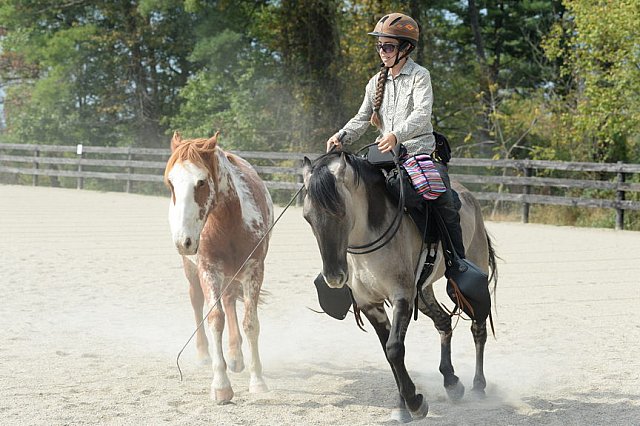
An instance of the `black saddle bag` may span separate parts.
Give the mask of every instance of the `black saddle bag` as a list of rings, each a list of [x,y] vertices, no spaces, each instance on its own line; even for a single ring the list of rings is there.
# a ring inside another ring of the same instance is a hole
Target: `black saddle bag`
[[[433,157],[442,164],[447,165],[451,158],[451,153],[452,151],[449,143],[446,137],[439,133],[434,131],[433,134],[435,138],[436,147]]]

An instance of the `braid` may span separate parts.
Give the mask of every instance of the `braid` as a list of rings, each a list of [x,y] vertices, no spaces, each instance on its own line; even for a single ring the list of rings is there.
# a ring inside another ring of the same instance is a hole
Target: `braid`
[[[384,90],[389,70],[383,63],[380,70],[376,87],[376,93],[374,99],[373,112],[370,120],[371,124],[379,128],[381,127],[381,123],[380,118],[378,112],[380,109],[384,96]]]

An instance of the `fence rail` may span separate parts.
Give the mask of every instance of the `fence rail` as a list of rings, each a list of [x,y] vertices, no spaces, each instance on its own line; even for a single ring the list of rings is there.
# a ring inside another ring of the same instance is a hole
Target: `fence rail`
[[[528,222],[530,204],[540,204],[611,209],[616,210],[616,229],[624,228],[624,211],[629,210],[640,211],[640,201],[636,201],[640,192],[640,164],[567,162],[530,160],[499,160],[454,158],[450,164],[451,178],[468,185],[474,185],[474,195],[480,200],[498,202],[510,202],[522,204],[522,222]],[[97,147],[77,145],[61,146],[26,144],[0,144],[0,173],[32,176],[32,185],[38,185],[40,176],[52,178],[62,177],[75,179],[77,188],[83,188],[85,179],[102,179],[125,182],[125,191],[131,192],[133,182],[162,182],[162,173],[170,153],[169,149],[122,147]],[[232,151],[253,163],[255,168],[263,178],[267,187],[272,190],[298,190],[302,184],[302,177],[300,173],[302,159],[305,155],[311,158],[318,157],[317,153],[301,153]],[[588,195],[588,191],[601,191],[597,198]],[[470,169],[475,170],[480,169],[482,174],[468,173]],[[633,194],[634,200],[627,200],[627,193]],[[583,192],[578,196],[571,194],[578,191]]]

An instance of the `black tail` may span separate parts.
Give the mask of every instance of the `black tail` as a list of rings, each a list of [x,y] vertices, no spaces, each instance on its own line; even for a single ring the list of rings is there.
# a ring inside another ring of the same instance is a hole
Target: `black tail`
[[[493,282],[494,286],[493,291],[495,296],[495,291],[497,286],[498,276],[497,264],[496,260],[500,257],[497,256],[490,237],[488,233],[485,230],[485,234],[487,239],[487,243],[489,255],[489,259],[488,259],[490,275],[489,276],[489,282]]]

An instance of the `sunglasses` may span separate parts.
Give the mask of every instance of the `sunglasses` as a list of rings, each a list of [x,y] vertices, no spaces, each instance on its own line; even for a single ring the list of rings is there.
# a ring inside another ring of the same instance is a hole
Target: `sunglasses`
[[[398,44],[388,43],[377,43],[376,46],[377,51],[384,50],[382,51],[386,53],[390,53],[394,52],[399,45]]]

